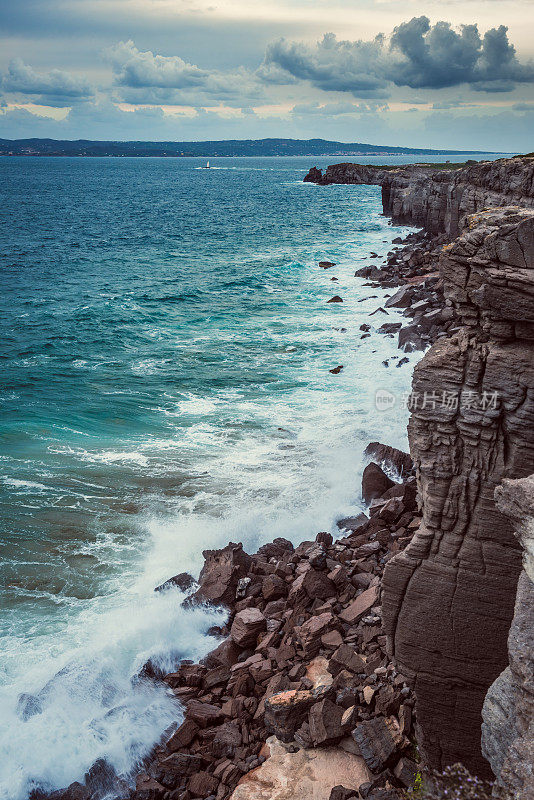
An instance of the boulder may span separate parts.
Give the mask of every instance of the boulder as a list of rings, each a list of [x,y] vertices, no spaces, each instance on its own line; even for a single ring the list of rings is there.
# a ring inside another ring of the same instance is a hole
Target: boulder
[[[262,546],[258,549],[258,554],[264,556],[268,559],[272,558],[279,559],[294,552],[294,546],[290,541],[282,537],[276,537],[273,541]]]
[[[406,477],[413,474],[414,466],[412,459],[410,455],[394,447],[377,442],[372,442],[365,448],[364,455],[380,464],[383,468],[393,471],[401,477]]]
[[[219,786],[219,781],[211,774],[205,771],[199,771],[192,776],[188,782],[187,788],[190,793],[190,796],[198,798],[205,798],[216,793]]]
[[[353,789],[347,788],[341,785],[336,785],[338,786],[333,787],[330,794],[328,800],[357,800],[358,796],[358,793],[355,793]]]
[[[294,635],[298,645],[306,657],[312,658],[318,654],[321,644],[321,638],[326,634],[332,631],[335,626],[334,615],[330,612],[323,612],[323,613],[313,616],[301,625],[294,628]]]
[[[339,529],[343,530],[352,531],[356,531],[368,522],[370,520],[365,514],[361,513],[356,516],[350,517],[346,517],[338,520],[336,524]]]
[[[336,295],[327,301],[327,303],[341,303],[344,301],[343,300],[340,296]]]
[[[265,700],[265,707],[264,724],[268,731],[276,736],[280,741],[287,742],[293,741],[295,733],[305,720],[311,707],[316,703],[318,698],[316,692],[309,690],[297,690],[293,689],[275,694]]]
[[[172,588],[177,588],[182,592],[188,592],[195,584],[194,578],[189,573],[183,572],[170,578],[155,588],[154,591],[159,592]]]
[[[300,749],[296,752],[292,752],[274,738],[268,738],[267,743],[270,753],[266,761],[258,768],[243,777],[231,796],[230,800],[290,800],[327,800],[334,786],[339,784],[350,789],[356,794],[358,786],[368,780],[369,774],[361,757],[334,747],[323,747],[315,749]]]
[[[395,294],[386,301],[385,306],[387,308],[406,308],[410,306],[415,293],[414,287],[410,285],[404,285]]]
[[[309,730],[310,739],[314,747],[332,743],[341,738],[344,732],[341,725],[344,709],[337,705],[327,698],[325,698],[311,707],[308,718]]]
[[[342,611],[339,615],[340,619],[351,625],[356,624],[372,607],[378,601],[379,593],[379,586],[373,586],[363,592]]]
[[[167,750],[171,753],[186,747],[191,743],[199,731],[200,728],[192,718],[186,718],[166,743]]]
[[[347,670],[352,673],[363,673],[365,670],[365,661],[356,651],[351,645],[344,643],[339,646],[330,659],[328,666],[329,671],[334,677],[343,670]]]
[[[235,616],[231,627],[230,634],[231,638],[239,647],[243,648],[252,647],[256,645],[259,634],[266,630],[266,619],[259,609],[252,607],[238,612]]]
[[[422,337],[420,332],[420,328],[418,324],[401,327],[398,334],[398,348],[402,350],[403,352],[408,353],[425,349],[426,343]]]
[[[288,585],[283,579],[273,574],[265,577],[262,583],[262,595],[266,601],[273,601],[286,596],[288,592]]]
[[[375,462],[371,462],[364,468],[362,479],[362,498],[367,506],[374,499],[380,497],[389,489],[396,485]]]
[[[390,764],[393,758],[406,743],[397,722],[393,717],[387,718],[380,716],[359,723],[353,731],[352,735],[368,768],[374,773],[381,772]]]
[[[323,571],[311,568],[305,573],[302,582],[301,587],[306,593],[310,599],[320,598],[325,600],[336,595],[336,588],[334,584]]]
[[[225,605],[230,607],[234,604],[239,580],[248,575],[252,561],[251,557],[243,550],[242,544],[229,543],[225,548],[218,550],[207,550],[203,552],[205,562],[199,577],[199,589],[190,597],[194,601]]]
[[[136,779],[135,800],[161,800],[167,790],[158,782],[145,773],[141,773]]]
[[[206,728],[214,725],[221,721],[223,717],[220,707],[194,699],[188,702],[186,708],[186,717],[200,728]]]

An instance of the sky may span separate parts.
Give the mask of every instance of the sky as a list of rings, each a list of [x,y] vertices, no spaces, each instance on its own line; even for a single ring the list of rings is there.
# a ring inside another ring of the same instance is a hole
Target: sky
[[[276,137],[316,138],[387,145],[530,153],[534,148],[534,0],[262,0],[0,0],[0,138],[44,137],[70,139],[182,141]]]

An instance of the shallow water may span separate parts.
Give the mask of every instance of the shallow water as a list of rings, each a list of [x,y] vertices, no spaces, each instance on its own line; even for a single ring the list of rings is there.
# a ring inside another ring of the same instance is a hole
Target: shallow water
[[[147,657],[170,665],[172,657],[199,657],[211,647],[204,631],[222,616],[216,611],[181,609],[179,591],[155,594],[152,587],[179,571],[199,572],[202,549],[241,540],[249,550],[279,534],[297,541],[334,528],[336,519],[359,508],[359,479],[364,445],[377,439],[405,448],[406,413],[399,398],[408,390],[414,361],[396,369],[395,339],[377,335],[361,340],[360,324],[379,327],[385,316],[369,316],[384,300],[386,292],[368,288],[353,273],[373,251],[384,255],[404,229],[391,227],[382,215],[379,187],[317,186],[301,183],[311,159],[217,159],[204,171],[199,159],[2,159],[2,293],[0,509],[2,596],[0,687],[0,797],[22,800],[34,783],[56,788],[80,778],[96,758],[106,756],[120,772],[130,770],[178,713],[173,700],[163,691],[131,680]],[[376,388],[392,390],[399,400],[393,412],[377,413],[373,400]],[[40,695],[24,712],[16,700],[22,692]],[[317,269],[321,258],[338,262],[333,270]],[[326,304],[334,293],[343,296],[344,304]],[[328,371],[339,363],[345,368],[337,377]]]

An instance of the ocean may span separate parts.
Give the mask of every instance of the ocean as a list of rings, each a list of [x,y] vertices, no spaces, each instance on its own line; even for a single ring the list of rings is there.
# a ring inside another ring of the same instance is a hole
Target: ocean
[[[225,618],[220,609],[183,609],[179,590],[156,594],[153,587],[179,571],[199,572],[203,550],[240,540],[249,551],[279,535],[298,543],[322,530],[336,532],[336,519],[359,511],[363,448],[374,439],[406,449],[407,410],[403,407],[417,353],[399,368],[396,338],[375,334],[385,315],[370,315],[385,302],[386,290],[367,287],[354,273],[375,252],[383,256],[408,229],[393,227],[381,213],[380,187],[352,186],[319,187],[301,182],[309,167],[334,162],[335,158],[214,158],[208,171],[201,159],[133,159],[5,158],[0,161],[1,247],[0,534],[1,549],[0,798],[25,800],[32,787],[59,788],[79,779],[97,758],[104,757],[120,772],[129,773],[179,714],[175,699],[162,688],[135,680],[147,658],[169,669],[177,658],[199,658],[215,645],[207,630]],[[375,408],[375,390],[387,389],[398,399],[394,408],[384,413]],[[405,163],[409,158],[365,158],[368,163]],[[320,259],[337,262],[332,270],[319,269]],[[371,325],[372,336],[361,338],[364,323]],[[345,368],[335,376],[328,371],[339,364]],[[326,303],[336,293],[344,303]],[[401,319],[392,311],[386,321]]]

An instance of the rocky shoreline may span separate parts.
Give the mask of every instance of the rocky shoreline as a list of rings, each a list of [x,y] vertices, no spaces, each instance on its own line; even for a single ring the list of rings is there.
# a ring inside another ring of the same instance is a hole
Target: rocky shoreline
[[[417,770],[410,739],[413,729],[413,697],[404,679],[387,657],[380,605],[380,582],[386,562],[407,545],[419,523],[415,498],[415,478],[407,471],[404,483],[394,483],[378,465],[371,461],[364,473],[362,492],[371,503],[370,514],[338,521],[343,535],[337,539],[324,532],[295,548],[286,539],[276,539],[249,556],[239,543],[204,553],[205,561],[196,590],[184,603],[224,603],[230,614],[219,645],[200,665],[184,661],[177,670],[162,679],[184,705],[185,719],[164,745],[157,748],[145,773],[138,775],[135,800],[157,800],[165,798],[239,798],[282,797],[284,779],[293,786],[291,797],[322,797],[331,790],[320,777],[320,758],[337,758],[346,785],[331,795],[339,800],[354,796],[394,798],[389,788],[411,786]],[[407,461],[407,456],[391,449],[383,465],[389,472]],[[301,763],[290,776],[274,768],[275,761],[290,765]],[[307,788],[302,763],[314,774]],[[385,448],[370,447],[369,452],[387,456]],[[329,768],[326,781],[334,775]]]
[[[148,757],[132,791],[103,763],[96,764],[83,782],[45,796],[58,800],[94,800],[106,795],[134,800],[395,800],[413,790],[420,793],[421,768],[439,769],[459,761],[483,778],[491,776],[490,761],[504,796],[525,800],[534,799],[534,767],[532,749],[534,671],[531,533],[525,534],[514,503],[499,496],[500,486],[528,480],[515,490],[531,515],[528,496],[534,459],[534,159],[523,158],[439,171],[424,167],[376,168],[347,164],[311,171],[306,179],[324,185],[332,182],[381,184],[384,210],[396,223],[422,225],[425,230],[410,235],[380,263],[376,254],[355,275],[395,291],[376,312],[383,323],[376,332],[397,338],[405,353],[432,346],[415,369],[409,431],[411,456],[375,441],[368,448],[361,492],[369,514],[339,520],[340,538],[324,532],[297,547],[279,538],[248,555],[239,543],[204,553],[205,562],[197,584],[186,574],[171,578],[157,590],[191,592],[183,604],[210,603],[228,608],[227,625],[211,632],[220,643],[201,663],[183,662],[167,676],[146,663],[140,678],[159,681],[183,704],[184,715]],[[490,788],[460,770],[459,785],[449,773],[446,786],[468,786],[479,794],[455,794],[430,780],[422,797],[489,797]],[[480,744],[481,706],[493,681],[485,707],[484,760]],[[390,309],[402,310],[408,325],[386,321]],[[516,598],[522,552],[515,526],[527,555]],[[502,722],[504,706],[514,725]],[[370,326],[362,324],[362,336],[369,336]]]
[[[412,461],[407,454],[375,442],[365,451],[369,462],[363,473],[362,495],[369,506],[369,514],[338,520],[339,539],[324,531],[297,546],[280,537],[249,556],[240,544],[229,543],[224,549],[208,551],[197,583],[186,573],[169,578],[157,591],[190,590],[183,607],[201,603],[224,605],[229,613],[227,625],[211,631],[221,642],[200,664],[184,660],[174,672],[162,676],[149,662],[140,673],[143,680],[160,680],[184,707],[184,717],[147,759],[131,792],[103,761],[96,764],[83,782],[47,796],[52,800],[84,800],[109,794],[134,800],[159,800],[292,798],[393,800],[399,796],[395,789],[412,787],[418,771],[414,741],[414,697],[409,685],[387,655],[379,588],[386,563],[407,546],[420,522]]]

